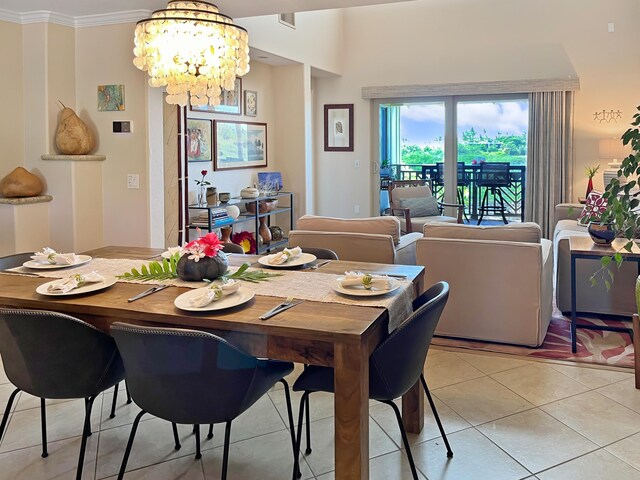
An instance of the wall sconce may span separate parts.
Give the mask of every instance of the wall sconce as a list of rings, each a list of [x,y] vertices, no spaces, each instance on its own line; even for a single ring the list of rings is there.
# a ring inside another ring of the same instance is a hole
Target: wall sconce
[[[614,111],[615,110],[606,111],[604,108],[602,111],[598,111],[594,113],[594,120],[598,120],[601,124],[605,120],[608,124],[613,120],[616,124],[618,119],[622,119],[622,113],[620,110]]]

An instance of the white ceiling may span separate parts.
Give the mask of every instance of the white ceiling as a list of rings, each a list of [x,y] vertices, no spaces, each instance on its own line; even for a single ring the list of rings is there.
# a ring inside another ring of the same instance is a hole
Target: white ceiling
[[[17,13],[23,13],[37,11],[50,11],[67,16],[74,17],[138,10],[155,10],[164,8],[169,0],[54,0],[0,0],[0,9],[7,10]],[[409,0],[217,0],[213,0],[222,13],[229,15],[235,18],[273,14],[339,8],[399,2]]]

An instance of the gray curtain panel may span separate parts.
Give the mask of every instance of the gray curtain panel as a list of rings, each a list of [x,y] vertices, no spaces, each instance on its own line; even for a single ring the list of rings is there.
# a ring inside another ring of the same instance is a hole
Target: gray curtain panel
[[[555,205],[572,199],[573,153],[573,111],[574,93],[569,91],[554,91],[552,92],[536,92],[529,94],[529,118],[528,151],[525,191],[525,221],[532,221],[540,224],[544,238],[550,238],[554,228],[553,222]]]

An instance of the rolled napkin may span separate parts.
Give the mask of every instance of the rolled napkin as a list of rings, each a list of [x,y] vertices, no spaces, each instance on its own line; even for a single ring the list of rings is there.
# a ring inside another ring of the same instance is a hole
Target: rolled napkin
[[[189,304],[193,307],[204,307],[212,302],[220,300],[224,296],[230,295],[236,292],[240,287],[240,281],[229,280],[225,283],[221,284],[213,284],[203,290],[203,292],[193,297],[189,300]]]
[[[294,258],[299,257],[302,253],[302,249],[299,247],[295,247],[291,249],[285,248],[284,247],[283,251],[272,255],[269,259],[268,263],[274,265],[280,265],[285,263]]]
[[[345,273],[344,279],[339,280],[342,287],[347,287],[362,286],[366,289],[369,290],[373,288],[383,290],[390,290],[393,286],[394,280],[391,278],[383,275],[367,274],[360,272],[349,271]]]
[[[58,292],[67,293],[76,288],[81,287],[89,283],[94,283],[101,282],[105,280],[103,276],[95,272],[82,275],[80,274],[75,274],[52,284],[47,289],[48,292]]]
[[[78,259],[76,253],[67,253],[65,254],[59,253],[49,247],[45,247],[40,251],[35,253],[31,258],[35,261],[43,264],[60,265],[72,265],[77,263]]]

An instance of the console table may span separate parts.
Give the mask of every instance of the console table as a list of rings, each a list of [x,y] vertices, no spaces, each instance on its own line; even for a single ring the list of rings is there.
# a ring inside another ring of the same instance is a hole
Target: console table
[[[601,245],[596,244],[588,237],[579,237],[571,236],[569,241],[571,260],[571,334],[572,352],[576,353],[576,329],[581,328],[595,330],[601,330],[621,332],[626,332],[632,335],[632,328],[601,325],[577,325],[576,320],[576,310],[577,306],[576,293],[576,259],[599,259],[619,253],[623,256],[625,261],[635,261],[638,265],[638,272],[640,276],[640,248],[634,243],[631,253],[623,248],[628,241],[620,238],[614,240],[611,246]]]

